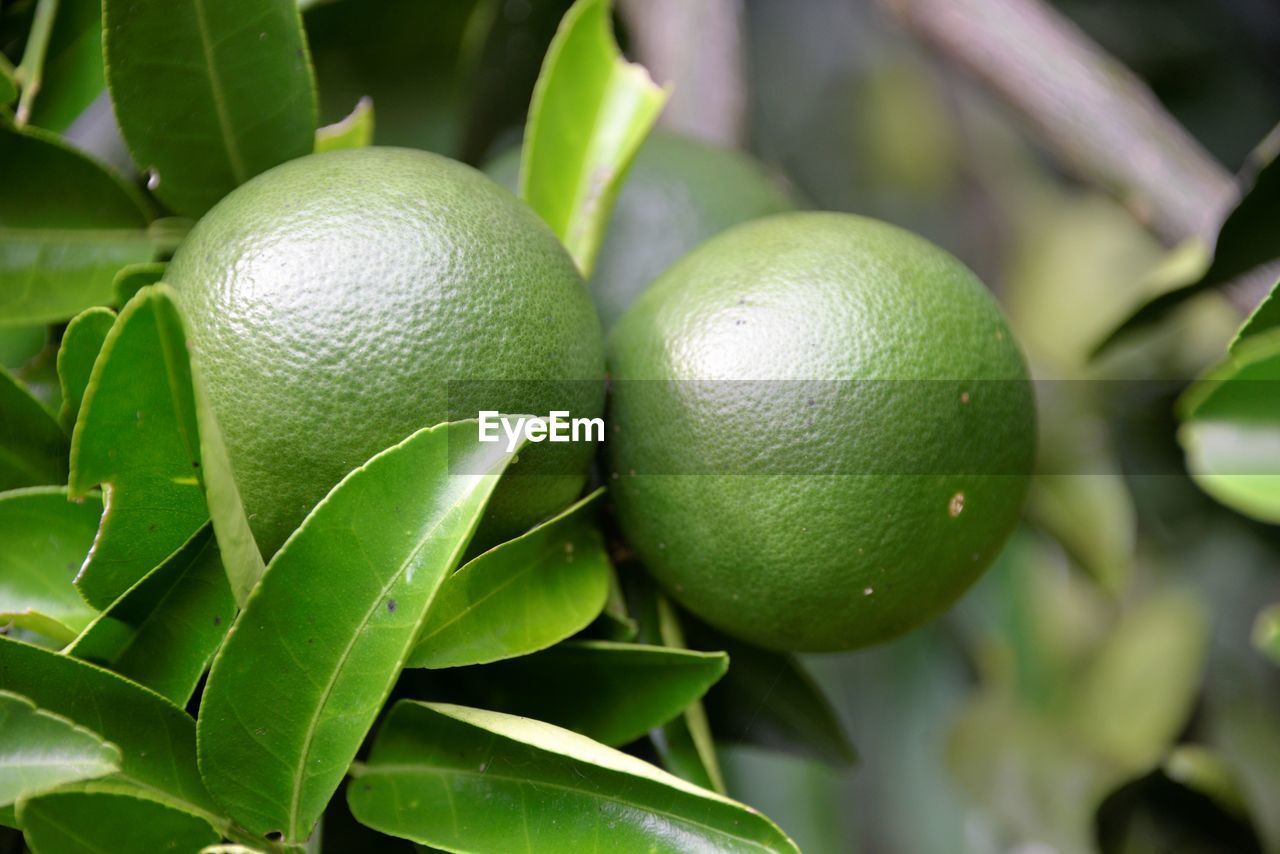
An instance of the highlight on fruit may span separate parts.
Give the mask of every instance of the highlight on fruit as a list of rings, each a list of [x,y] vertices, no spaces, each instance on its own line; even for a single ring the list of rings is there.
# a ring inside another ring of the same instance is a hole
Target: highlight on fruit
[[[0,7],[0,851],[75,852],[741,852],[1280,852],[1280,539],[1280,441],[1276,123],[1280,118],[1280,10],[1189,0],[1143,9],[1068,0],[453,0],[62,0],[15,0]]]

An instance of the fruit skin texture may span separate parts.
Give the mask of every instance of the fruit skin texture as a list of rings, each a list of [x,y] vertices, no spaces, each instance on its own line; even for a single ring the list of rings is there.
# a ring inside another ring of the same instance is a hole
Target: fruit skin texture
[[[846,214],[792,213],[747,223],[712,239],[671,268],[627,312],[608,338],[612,393],[607,446],[613,498],[621,530],[651,572],[682,605],[728,634],[773,649],[817,651],[855,649],[905,632],[944,610],[983,572],[1016,524],[1036,449],[1034,403],[1023,360],[996,305],[979,280],[958,261],[923,239],[890,225]],[[631,382],[640,380],[883,381],[843,385],[827,382]]]
[[[635,158],[616,201],[609,225],[588,286],[607,332],[632,302],[675,261],[709,238],[730,227],[760,217],[793,210],[796,205],[757,161],[742,153],[678,135],[658,132],[647,138]],[[496,160],[487,171],[506,186],[515,190],[519,152],[512,152]]]
[[[347,472],[419,428],[487,408],[544,415],[552,408],[568,408],[574,416],[596,417],[603,405],[603,342],[598,320],[571,257],[536,215],[493,181],[468,166],[428,153],[403,149],[371,148],[308,156],[282,165],[239,187],[202,218],[176,252],[165,277],[178,293],[198,367],[222,430],[256,539],[266,556],[273,554],[309,511]],[[570,502],[581,488],[593,448],[582,443],[540,446],[524,456],[524,472],[553,472],[542,476],[503,478],[476,538],[490,542],[516,534]],[[448,380],[508,380],[486,399],[449,399]],[[551,384],[568,380],[574,381],[560,394]]]

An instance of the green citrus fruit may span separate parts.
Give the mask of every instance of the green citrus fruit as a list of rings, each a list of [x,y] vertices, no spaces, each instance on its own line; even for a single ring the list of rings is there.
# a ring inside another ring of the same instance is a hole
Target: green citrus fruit
[[[175,254],[165,277],[179,295],[197,362],[223,432],[253,530],[264,554],[271,555],[308,512],[344,474],[420,427],[475,413],[466,399],[475,394],[477,407],[545,415],[552,408],[568,409],[576,417],[598,417],[604,395],[593,382],[603,378],[603,346],[599,323],[574,263],[550,230],[506,190],[468,166],[428,153],[399,149],[371,148],[310,156],[281,165],[239,187],[202,218]],[[478,536],[490,541],[515,534],[572,500],[581,487],[592,449],[582,443],[539,446],[521,460],[522,473],[544,470],[546,476],[503,478]],[[508,381],[476,387],[472,381]]]
[[[684,137],[658,132],[647,138],[635,158],[616,201],[609,225],[588,286],[607,331],[637,296],[676,260],[709,238],[730,227],[757,218],[794,209],[794,203],[757,161],[742,153]],[[499,181],[515,189],[519,152],[511,152],[494,162],[488,171]]]
[[[741,639],[776,649],[819,651],[855,648],[902,633],[947,608],[986,568],[1017,521],[1034,455],[1035,411],[1024,363],[997,306],[980,281],[957,260],[921,238],[886,224],[841,213],[792,213],[740,225],[712,239],[674,265],[626,313],[609,336],[609,364],[613,386],[607,445],[612,489],[620,528],[638,554],[671,595],[704,620]]]

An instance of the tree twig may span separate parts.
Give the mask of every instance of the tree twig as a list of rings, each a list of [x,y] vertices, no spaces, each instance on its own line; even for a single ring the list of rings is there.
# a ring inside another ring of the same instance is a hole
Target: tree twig
[[[628,27],[633,51],[660,84],[673,84],[672,96],[657,123],[662,127],[731,147],[741,143],[745,114],[742,0],[625,0],[619,9]]]
[[[44,62],[58,7],[58,0],[38,0],[23,57],[15,72],[15,79],[22,89],[15,113],[15,124],[20,128],[29,121],[35,98],[42,86]]]
[[[1002,97],[1036,130],[1044,145],[1078,176],[1111,192],[1152,232],[1168,245],[1196,235],[1210,241],[1238,192],[1232,178],[1163,107],[1139,79],[1068,20],[1039,0],[876,0],[912,33]]]

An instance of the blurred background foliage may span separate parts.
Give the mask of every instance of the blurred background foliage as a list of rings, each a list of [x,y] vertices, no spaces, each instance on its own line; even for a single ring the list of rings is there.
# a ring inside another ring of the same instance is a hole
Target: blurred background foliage
[[[726,745],[721,755],[730,793],[765,810],[809,852],[1280,851],[1280,671],[1250,641],[1256,614],[1280,596],[1280,531],[1232,512],[1203,494],[1188,477],[1176,435],[1174,401],[1190,380],[1221,358],[1242,313],[1215,292],[1192,300],[1169,322],[1126,339],[1098,360],[1090,349],[1129,312],[1164,248],[1112,198],[1071,178],[1000,102],[914,41],[872,3],[855,0],[744,0],[742,22],[746,119],[742,142],[811,206],[878,216],[927,235],[977,269],[1003,302],[1038,379],[1107,381],[1042,383],[1042,475],[1034,486],[1026,523],[988,576],[945,618],[879,649],[805,659],[856,743],[860,759],[852,768],[757,746]],[[319,83],[322,125],[342,119],[363,95],[373,97],[377,143],[425,148],[482,165],[518,140],[539,64],[568,0],[336,0],[308,4],[304,19]],[[1059,0],[1053,5],[1147,82],[1168,110],[1231,172],[1280,117],[1280,11],[1272,0]],[[99,77],[77,71],[100,63],[95,0],[64,0],[35,125],[65,132],[77,144],[127,170]],[[38,390],[52,373],[40,339],[5,338],[0,357]],[[35,3],[13,0],[0,6],[0,53],[19,57]]]

